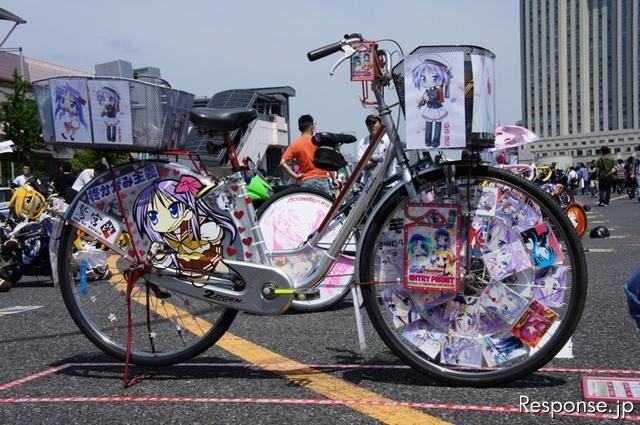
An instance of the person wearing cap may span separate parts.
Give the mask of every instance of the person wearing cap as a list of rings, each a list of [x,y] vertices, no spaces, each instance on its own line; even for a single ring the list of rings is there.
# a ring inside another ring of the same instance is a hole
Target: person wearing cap
[[[381,118],[375,115],[368,115],[365,119],[365,124],[369,134],[363,138],[358,142],[356,154],[358,159],[362,158],[370,143],[372,138],[378,130],[382,122]],[[388,136],[384,134],[375,150],[372,154],[365,168],[363,176],[364,182],[368,179],[372,171],[378,164],[383,162],[388,148],[391,146]],[[394,175],[396,171],[396,160],[393,161],[388,171],[388,176]]]

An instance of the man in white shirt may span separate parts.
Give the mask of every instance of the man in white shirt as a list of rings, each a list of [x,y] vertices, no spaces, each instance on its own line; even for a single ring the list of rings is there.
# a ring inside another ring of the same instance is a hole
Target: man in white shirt
[[[16,177],[13,181],[11,187],[13,189],[23,186],[29,179],[34,178],[33,182],[37,187],[41,184],[38,178],[34,177],[32,173],[32,165],[29,163],[23,163],[23,174]]]
[[[390,146],[390,141],[387,135],[384,134],[375,150],[369,160],[364,171],[364,181],[366,181],[369,177],[373,168],[375,168],[378,164],[383,162],[387,150]],[[369,133],[369,135],[360,140],[358,143],[356,152],[358,159],[362,158],[373,136],[377,131],[382,121],[377,115],[368,115],[365,120],[365,124]],[[388,176],[393,176],[396,172],[396,162],[394,159],[388,171]]]

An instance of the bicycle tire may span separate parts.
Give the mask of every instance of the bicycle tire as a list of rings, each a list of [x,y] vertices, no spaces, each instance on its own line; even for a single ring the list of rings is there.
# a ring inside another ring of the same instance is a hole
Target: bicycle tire
[[[126,356],[128,326],[125,296],[127,284],[123,272],[131,264],[114,251],[102,251],[86,246],[81,249],[73,248],[80,231],[68,223],[62,231],[58,264],[60,288],[66,307],[77,326],[92,343],[107,354],[124,361]],[[195,357],[214,345],[230,327],[238,311],[220,307],[179,294],[166,289],[148,285],[144,279],[138,279],[131,293],[132,326],[131,362],[138,365],[155,367],[172,365]],[[92,267],[106,258],[107,269],[96,267],[97,279],[84,283],[74,277],[80,268],[80,262],[83,255],[90,259],[87,267]],[[147,299],[151,307],[147,321]],[[153,345],[150,336],[153,331]]]
[[[483,182],[488,182],[502,190],[516,191],[533,205],[539,208],[541,218],[551,226],[564,256],[562,264],[535,270],[539,274],[547,272],[541,279],[553,278],[564,266],[565,288],[548,290],[544,286],[522,285],[519,274],[514,286],[506,286],[526,301],[526,311],[533,307],[533,299],[543,298],[557,316],[556,327],[547,327],[544,336],[531,347],[520,341],[520,351],[503,352],[496,341],[511,341],[515,347],[517,341],[510,339],[525,316],[522,309],[520,317],[498,329],[487,331],[486,324],[490,322],[487,309],[480,302],[481,310],[476,310],[475,317],[466,312],[474,295],[479,301],[488,284],[493,284],[483,260],[483,253],[480,257],[466,256],[464,247],[460,252],[465,258],[472,259],[469,274],[473,279],[461,283],[461,294],[464,298],[456,297],[435,305],[424,304],[420,307],[419,301],[414,301],[420,293],[404,289],[402,284],[385,284],[377,281],[381,276],[384,259],[388,260],[383,247],[394,230],[399,231],[396,219],[393,227],[389,225],[392,219],[400,217],[408,197],[405,186],[399,187],[376,208],[361,246],[364,250],[359,260],[360,280],[363,285],[364,304],[374,327],[391,351],[417,371],[450,385],[475,386],[501,385],[530,374],[552,360],[569,339],[578,324],[585,302],[587,286],[587,268],[581,243],[566,215],[549,196],[532,184],[509,173],[490,167],[465,164],[452,167],[453,177],[459,183],[469,178],[478,186]],[[401,299],[410,321],[412,309],[416,325],[395,325],[390,302],[384,303],[384,292],[394,287],[405,291]],[[437,201],[444,188],[445,174],[442,168],[427,170],[419,176],[421,194],[432,193]],[[419,329],[417,323],[429,332],[437,352],[417,349],[423,343],[419,340],[411,342],[413,329]],[[472,362],[469,357],[460,363],[450,362],[451,355],[465,339],[477,345],[466,349],[465,354],[475,353]],[[460,317],[470,321],[462,325],[479,324],[478,319],[483,318],[485,325],[474,331],[465,330],[461,336],[455,320]],[[495,364],[489,364],[489,345],[494,354],[499,361]],[[441,314],[441,329],[433,325],[436,313]],[[427,293],[421,299],[437,299],[438,293]],[[533,283],[541,284],[534,278]]]
[[[327,277],[317,286],[320,290],[320,297],[313,300],[292,300],[292,309],[302,312],[315,312],[324,310],[333,306],[339,302],[349,293],[350,285],[352,278],[346,279],[343,275],[337,279],[331,276],[333,268],[327,273]],[[279,210],[287,203],[287,199],[295,196],[306,195],[316,198],[313,204],[323,209],[325,216],[334,200],[329,195],[317,189],[301,187],[295,187],[278,192],[267,200],[257,211],[258,226],[265,227],[263,218],[267,212]],[[271,233],[268,228],[263,228],[267,250],[274,249],[274,238],[278,237],[283,249],[299,247],[311,232],[316,229],[309,228],[304,231],[287,238],[275,236],[269,237]],[[349,267],[348,263],[353,263],[352,259],[343,256],[340,267],[348,268],[352,275],[354,266]],[[338,285],[338,291],[330,290],[333,285]]]

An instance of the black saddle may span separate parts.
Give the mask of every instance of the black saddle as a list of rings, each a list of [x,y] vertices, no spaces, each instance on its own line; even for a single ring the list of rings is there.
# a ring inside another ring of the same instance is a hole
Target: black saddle
[[[343,144],[348,144],[356,142],[357,138],[351,134],[339,133],[320,132],[315,134],[312,139],[313,144],[319,147],[325,146],[330,147],[336,147]]]
[[[190,120],[198,127],[219,132],[229,132],[240,128],[256,119],[257,113],[255,109],[247,108],[219,109],[207,108],[193,108],[190,113]]]

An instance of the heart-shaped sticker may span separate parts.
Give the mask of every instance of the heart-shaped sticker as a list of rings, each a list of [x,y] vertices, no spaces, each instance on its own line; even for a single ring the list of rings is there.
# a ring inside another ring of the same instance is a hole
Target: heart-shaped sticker
[[[244,211],[234,211],[234,215],[237,219],[241,219],[244,215]]]
[[[237,228],[239,229],[237,230],[241,233],[244,233],[246,229],[244,228],[246,227],[241,226]]]
[[[169,170],[165,168],[164,168],[160,170],[160,174],[162,177],[166,177],[168,174]]]
[[[242,239],[242,241],[245,245],[249,246],[251,245],[253,240],[252,237],[249,237]]]
[[[250,258],[254,255],[250,252],[245,252],[245,256],[246,258]]]
[[[227,247],[226,250],[227,255],[230,256],[235,256],[235,255],[237,252],[235,248],[231,247]]]

